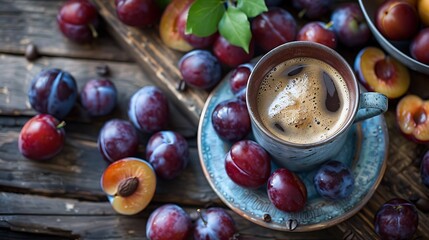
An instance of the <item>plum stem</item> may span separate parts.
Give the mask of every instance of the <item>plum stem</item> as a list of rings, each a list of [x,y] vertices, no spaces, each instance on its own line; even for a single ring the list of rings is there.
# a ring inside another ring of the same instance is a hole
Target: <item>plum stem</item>
[[[298,16],[301,20],[303,18],[307,11],[307,9],[303,8],[305,9],[302,9],[298,14]]]
[[[394,206],[394,209],[399,212],[400,211],[404,208],[403,207],[402,205],[396,205],[398,206]]]
[[[118,188],[118,192],[114,195],[116,196],[118,195],[122,197],[126,197],[130,196],[136,191],[139,184],[139,180],[138,177],[130,177],[128,178],[123,180],[119,183]]]
[[[201,209],[197,209],[198,214],[201,219],[203,222],[205,226],[207,226],[207,222],[202,215]]]
[[[56,127],[58,129],[64,128],[66,124],[66,122],[65,121],[61,121]]]
[[[93,38],[97,38],[98,37],[98,33],[95,28],[93,24],[88,24],[89,29],[90,28]]]
[[[331,21],[325,24],[325,28],[328,29],[332,27],[333,25],[333,21]]]

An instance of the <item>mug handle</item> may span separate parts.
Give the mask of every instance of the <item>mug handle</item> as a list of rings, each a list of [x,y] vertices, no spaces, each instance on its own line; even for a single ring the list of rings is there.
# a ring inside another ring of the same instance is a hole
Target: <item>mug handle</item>
[[[354,122],[358,122],[367,119],[381,114],[387,111],[388,107],[388,98],[384,95],[380,93],[374,92],[362,92],[364,93],[360,93],[359,108],[356,116]]]

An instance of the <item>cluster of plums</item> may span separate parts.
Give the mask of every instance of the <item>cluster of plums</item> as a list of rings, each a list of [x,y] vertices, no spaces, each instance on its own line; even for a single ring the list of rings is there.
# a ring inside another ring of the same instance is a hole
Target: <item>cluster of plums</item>
[[[151,213],[146,226],[146,235],[148,239],[190,239],[190,237],[195,240],[218,239],[234,239],[234,237],[237,232],[234,220],[232,218],[224,209],[216,207],[211,207],[205,210],[197,209],[198,217],[194,219],[181,207],[175,204],[166,204],[159,207]]]
[[[166,11],[161,18],[160,34],[165,44],[174,49],[187,52],[179,61],[178,66],[184,81],[190,86],[201,89],[210,89],[220,81],[222,73],[222,67],[229,68],[235,68],[250,61],[255,54],[263,54],[284,43],[295,41],[313,41],[335,49],[339,42],[348,47],[361,47],[370,39],[371,33],[365,20],[362,11],[357,3],[349,3],[340,5],[331,11],[330,6],[331,0],[315,1],[293,0],[293,7],[305,12],[304,16],[312,20],[299,29],[296,18],[287,10],[278,6],[271,6],[267,12],[262,13],[251,20],[251,28],[252,36],[248,53],[239,47],[230,44],[224,37],[216,33],[208,37],[198,37],[194,35],[185,33],[186,17],[191,1],[177,1],[169,6],[180,13],[176,21],[167,21],[175,17]],[[331,13],[329,24],[316,20]],[[272,5],[278,5],[282,2],[278,1]]]
[[[88,0],[69,0],[61,7],[57,15],[57,21],[60,31],[69,39],[79,43],[85,43],[89,42],[98,36],[97,29],[99,26],[100,21],[97,8]],[[136,27],[148,27],[158,22],[161,11],[155,0],[115,0],[116,11],[118,19],[126,25]]]
[[[134,93],[130,99],[128,113],[130,121],[116,118],[108,120],[99,131],[98,146],[101,156],[110,163],[103,174],[101,181],[102,188],[106,193],[114,209],[118,212],[124,214],[135,214],[144,209],[149,203],[155,192],[157,177],[169,180],[178,176],[187,165],[189,156],[188,144],[184,137],[178,133],[167,129],[169,110],[168,99],[160,88],[148,85],[143,87]],[[117,90],[113,82],[107,79],[94,79],[87,81],[79,93],[75,79],[71,74],[61,69],[50,68],[43,70],[32,79],[28,93],[29,101],[33,109],[39,113],[24,124],[20,133],[18,143],[20,152],[27,158],[34,160],[47,160],[53,158],[62,150],[65,140],[64,120],[79,101],[82,107],[92,117],[104,116],[110,114],[116,106],[117,100]],[[147,161],[137,158],[141,134],[150,135],[146,147],[146,157]]]
[[[159,88],[152,86],[144,86],[130,98],[129,111],[130,121],[119,119],[112,119],[105,123],[99,134],[98,147],[103,158],[110,163],[101,177],[101,185],[112,206],[118,213],[128,215],[135,214],[147,207],[155,193],[157,176],[163,179],[174,179],[186,167],[189,155],[187,142],[184,137],[174,131],[162,130],[166,127],[168,116],[168,100]],[[61,151],[65,139],[64,124],[58,120],[66,117],[75,104],[78,95],[76,83],[71,74],[59,69],[45,69],[33,78],[29,91],[29,100],[33,108],[40,113],[28,121],[22,129],[19,138],[19,149],[25,157],[36,160],[46,160],[52,158]],[[192,235],[196,239],[230,239],[236,232],[235,222],[224,209],[214,207],[200,211],[200,216],[196,219],[191,220],[190,216],[179,206],[172,204],[168,204],[155,209],[148,220],[146,232],[149,239],[186,239]],[[82,89],[80,96],[81,105],[93,116],[99,116],[109,114],[116,104],[116,89],[110,80],[89,80]],[[139,132],[151,134],[146,147],[146,161],[136,157],[139,143]]]
[[[246,63],[240,65],[232,71],[229,80],[229,85],[234,97],[223,101],[216,105],[211,115],[212,125],[218,136],[223,140],[232,144],[224,159],[225,170],[230,179],[239,186],[250,189],[255,189],[266,186],[268,197],[275,207],[286,212],[296,212],[300,211],[305,207],[307,200],[307,191],[306,186],[297,174],[285,168],[281,168],[275,169],[272,173],[271,159],[268,153],[256,142],[247,138],[251,130],[250,118],[246,105],[245,93],[248,79],[253,69],[253,64]],[[349,167],[342,163],[337,161],[330,161],[320,167],[314,177],[314,187],[321,196],[327,199],[334,200],[346,198],[351,194],[354,186],[354,178]]]
[[[377,9],[375,15],[375,25],[382,35],[387,39],[393,41],[409,41],[409,51],[411,56],[418,61],[424,64],[429,64],[429,55],[428,51],[429,45],[429,0],[417,0],[419,1],[412,0],[390,0],[382,3]]]
[[[250,42],[249,51],[245,52],[242,48],[232,45],[221,35],[216,33],[207,37],[199,37],[195,35],[185,33],[187,16],[192,0],[182,0],[172,1],[162,13],[154,0],[115,0],[117,17],[120,21],[129,26],[142,28],[150,26],[159,22],[159,29],[160,37],[167,46],[177,50],[188,52],[179,62],[178,66],[184,81],[190,86],[202,89],[210,89],[220,81],[222,74],[222,66],[233,69],[239,65],[250,61],[256,53],[261,54],[266,52],[281,44],[295,40],[314,41],[336,49],[338,41],[349,47],[361,47],[370,39],[370,32],[360,9],[357,3],[342,4],[331,10],[332,0],[309,1],[303,0],[294,0],[291,5],[303,13],[303,16],[312,21],[298,29],[297,20],[290,12],[279,6],[282,1],[266,1],[270,9],[251,20],[252,39]],[[78,42],[89,42],[96,34],[96,29],[99,21],[96,8],[88,0],[70,0],[59,11],[57,18],[60,29],[66,37]],[[323,23],[318,20],[331,14],[329,23]]]
[[[90,116],[100,116],[108,114],[113,110],[116,104],[117,91],[113,83],[107,79],[93,79],[87,82],[79,94],[76,82],[73,76],[69,72],[54,68],[49,68],[41,71],[32,79],[28,93],[29,102],[32,108],[39,113],[25,124],[19,136],[19,149],[24,156],[30,159],[39,160],[45,160],[51,158],[60,152],[64,144],[65,135],[64,126],[64,119],[72,110],[79,98],[82,106]]]
[[[288,212],[296,212],[301,210],[305,207],[307,195],[306,185],[301,180],[297,174],[285,168],[279,168],[272,171],[270,157],[264,149],[256,142],[246,139],[251,130],[250,121],[245,102],[245,92],[248,78],[254,67],[250,64],[242,64],[233,70],[229,79],[229,85],[234,97],[219,103],[212,113],[212,125],[219,137],[227,142],[233,143],[224,159],[225,171],[232,181],[243,188],[254,189],[266,186],[269,199],[276,208]],[[382,205],[375,215],[374,224],[376,233],[383,239],[410,239],[417,230],[418,222],[418,214],[414,204],[401,198],[397,198],[388,201]],[[326,199],[333,201],[346,198],[352,193],[354,186],[354,177],[349,167],[341,162],[331,160],[320,166],[315,173],[313,179],[314,188],[319,195]],[[422,181],[429,188],[429,152],[427,152],[422,161],[420,170]],[[411,103],[402,103],[408,106],[425,107],[421,114],[429,112],[424,101],[414,95]],[[424,126],[417,126],[418,129],[411,129],[410,131],[424,132]],[[405,101],[411,97],[406,96]],[[425,115],[419,118],[425,119]]]
[[[222,78],[222,70],[226,68],[234,69],[230,78],[230,84],[234,97],[219,104],[212,114],[213,126],[219,137],[233,144],[225,157],[225,170],[232,181],[243,187],[253,189],[266,185],[269,198],[278,209],[289,212],[295,212],[304,209],[307,199],[307,189],[297,174],[282,167],[272,172],[270,157],[259,144],[246,138],[251,130],[249,117],[246,106],[246,84],[253,67],[249,62],[255,54],[263,54],[283,43],[299,40],[317,42],[335,49],[340,43],[348,47],[363,47],[370,37],[370,32],[358,4],[352,2],[338,5],[332,10],[332,0],[291,0],[291,6],[299,11],[299,16],[311,20],[299,30],[295,17],[279,5],[284,4],[281,0],[265,0],[270,9],[251,20],[252,38],[248,52],[231,44],[218,33],[204,38],[185,33],[187,16],[192,0],[173,0],[162,13],[155,0],[115,0],[117,18],[126,25],[134,27],[146,27],[159,23],[159,33],[164,44],[173,49],[188,52],[179,60],[178,67],[183,79],[189,86],[206,90],[213,88]],[[188,148],[186,140],[176,132],[166,130],[169,109],[167,99],[158,87],[146,86],[136,92],[129,101],[129,120],[111,119],[100,130],[98,147],[102,157],[110,163],[103,174],[101,184],[115,210],[122,214],[136,214],[149,204],[155,192],[157,178],[174,179],[185,167],[188,161]],[[60,152],[65,141],[64,120],[78,100],[88,114],[95,117],[109,114],[115,108],[117,92],[113,82],[105,79],[90,80],[78,94],[76,82],[71,74],[59,69],[46,69],[37,75],[32,81],[28,95],[31,106],[39,113],[25,124],[19,136],[19,150],[26,158],[38,160],[50,159]],[[221,208],[212,208],[201,212],[199,220],[191,220],[189,216],[180,206],[168,204],[158,208],[151,215],[146,227],[148,239],[184,239],[193,234],[195,239],[231,238],[236,231],[232,218]],[[405,93],[409,85],[409,74],[406,68],[386,56],[379,49],[365,48],[356,56],[355,67],[358,78],[368,90],[382,92],[390,98],[396,98]],[[64,36],[79,43],[89,42],[96,37],[100,21],[96,7],[89,0],[70,0],[61,7],[57,16],[57,23]],[[417,228],[418,218],[414,205],[402,199],[395,199],[384,204],[376,215],[375,230],[384,240],[411,237]],[[429,107],[428,103],[416,96],[406,96],[397,106],[398,123],[405,135],[417,142],[429,142]],[[348,166],[336,161],[329,161],[320,167],[314,177],[314,187],[322,197],[332,200],[344,198],[350,195],[355,182]],[[427,51],[418,50],[428,46],[429,32],[426,27],[414,38],[410,52],[419,62],[428,63]],[[151,135],[146,148],[146,160],[137,157],[141,133]],[[423,183],[429,187],[429,152],[422,161],[421,172]],[[429,4],[427,0],[420,0],[417,11],[426,14]],[[377,23],[388,31],[400,25]],[[403,24],[409,22],[407,17],[401,15],[397,20]],[[398,9],[407,9],[404,3],[397,3]],[[426,17],[420,17],[423,24],[428,24]],[[328,23],[319,21],[330,17]],[[400,30],[413,30],[407,27]],[[399,224],[392,226],[393,221]],[[385,2],[400,2],[395,0]]]

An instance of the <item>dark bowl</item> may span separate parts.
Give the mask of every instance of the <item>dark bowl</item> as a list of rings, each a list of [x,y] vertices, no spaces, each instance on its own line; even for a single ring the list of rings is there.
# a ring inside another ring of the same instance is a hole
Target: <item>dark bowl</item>
[[[429,65],[420,62],[411,57],[409,50],[410,41],[390,41],[385,38],[378,30],[375,25],[375,19],[376,11],[383,1],[381,0],[359,0],[359,4],[368,23],[369,27],[373,34],[375,38],[384,50],[389,54],[405,65],[409,68],[415,71],[429,75]]]

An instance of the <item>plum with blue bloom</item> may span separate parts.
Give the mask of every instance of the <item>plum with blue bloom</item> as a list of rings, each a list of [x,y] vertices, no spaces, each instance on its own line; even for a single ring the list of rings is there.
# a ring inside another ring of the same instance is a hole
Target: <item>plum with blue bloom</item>
[[[178,65],[179,69],[184,81],[190,86],[200,89],[208,89],[212,87],[218,83],[221,79],[222,75],[222,71],[221,66],[218,59],[210,52],[206,50],[193,50],[184,55],[180,60]]]
[[[60,120],[64,118],[71,111],[75,104],[77,97],[77,85],[75,80],[71,74],[60,69],[52,68],[50,69],[44,69],[32,79],[28,93],[29,101],[33,109],[40,113],[49,114]]]
[[[168,100],[166,96],[162,90],[158,87],[154,86],[144,86],[132,95],[129,105],[128,115],[131,121],[137,129],[144,133],[153,133],[162,130],[166,128],[168,124],[169,108]]]
[[[108,114],[113,111],[116,105],[117,101],[117,90],[113,82],[107,79],[93,79],[85,84],[80,94],[80,100],[82,105],[90,116],[103,116]]]
[[[338,161],[329,161],[321,166],[317,171],[314,177],[314,184],[315,188],[319,195],[325,198],[332,200],[343,199],[347,197],[352,193],[354,186],[354,177],[349,167],[343,163]]]

